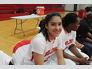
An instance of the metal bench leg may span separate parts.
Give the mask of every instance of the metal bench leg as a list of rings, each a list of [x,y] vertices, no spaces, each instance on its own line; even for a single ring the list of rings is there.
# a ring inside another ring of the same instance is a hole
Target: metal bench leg
[[[25,23],[23,22],[22,21],[21,19],[21,23],[19,23],[18,22],[17,18],[16,20],[16,28],[15,26],[14,35],[16,32],[16,30],[18,30],[22,31],[24,35],[25,37],[25,35],[24,31],[22,27],[22,23]],[[18,29],[18,27],[17,26],[20,24],[21,24],[21,28],[22,29]],[[26,20],[25,19],[25,21],[26,21]]]
[[[25,37],[24,29],[23,31],[22,24],[22,19],[21,22],[21,30],[23,33]]]
[[[17,28],[17,18],[16,21],[16,26],[14,32],[15,35]]]

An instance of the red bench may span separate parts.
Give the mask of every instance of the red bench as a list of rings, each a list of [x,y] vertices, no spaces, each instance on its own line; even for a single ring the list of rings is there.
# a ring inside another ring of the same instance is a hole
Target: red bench
[[[5,20],[12,19],[10,17],[18,16],[27,15],[31,15],[28,13],[17,13],[15,14],[10,14],[0,15],[0,20]]]
[[[0,4],[0,20],[3,20],[10,19],[10,17],[17,16],[27,15],[33,12],[33,9],[36,9],[37,6],[44,6],[45,7],[45,11],[44,9],[45,13],[46,14],[47,14],[51,12],[55,12],[62,11],[65,9],[62,7],[58,7],[56,6],[60,6],[63,4]],[[17,13],[18,11],[18,9],[24,9],[24,13]],[[16,14],[15,15],[15,13],[16,13]]]
[[[21,8],[19,7],[12,7],[14,8],[10,7],[3,7],[5,8],[0,8],[0,10],[17,10]]]

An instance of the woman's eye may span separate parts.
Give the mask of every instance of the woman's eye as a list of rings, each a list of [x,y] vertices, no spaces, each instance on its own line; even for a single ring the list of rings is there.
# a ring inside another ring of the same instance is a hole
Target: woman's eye
[[[53,26],[56,24],[51,24]]]
[[[61,23],[58,24],[59,26],[63,24]]]

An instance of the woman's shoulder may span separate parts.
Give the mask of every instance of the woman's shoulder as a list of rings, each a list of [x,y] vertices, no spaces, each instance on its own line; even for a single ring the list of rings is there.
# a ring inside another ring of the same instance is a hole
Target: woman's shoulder
[[[41,42],[46,41],[45,38],[42,33],[40,33],[36,35],[32,40],[33,41],[38,41],[36,42],[41,41],[43,41]]]
[[[46,42],[45,38],[42,33],[40,33],[36,35],[32,40],[30,44],[31,46],[29,47],[33,46],[37,48],[40,47],[38,48],[42,47],[41,48],[45,47]]]

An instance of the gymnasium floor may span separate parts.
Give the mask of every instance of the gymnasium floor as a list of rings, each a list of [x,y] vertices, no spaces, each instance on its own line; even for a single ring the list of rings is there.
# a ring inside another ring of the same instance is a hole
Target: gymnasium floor
[[[0,21],[0,50],[4,51],[4,52],[10,56],[12,56],[12,51],[14,46],[19,42],[23,40],[31,40],[39,31],[40,30],[35,28],[36,24],[36,20],[34,19],[29,19],[24,23],[23,24],[23,28],[26,35],[26,37],[25,35],[24,37],[22,32],[17,30],[16,33],[17,34],[14,34],[15,24],[16,20],[15,22],[15,19],[9,19],[11,20],[6,20]],[[70,12],[58,12],[63,16],[66,16],[64,15]],[[75,11],[74,13],[76,13]]]

